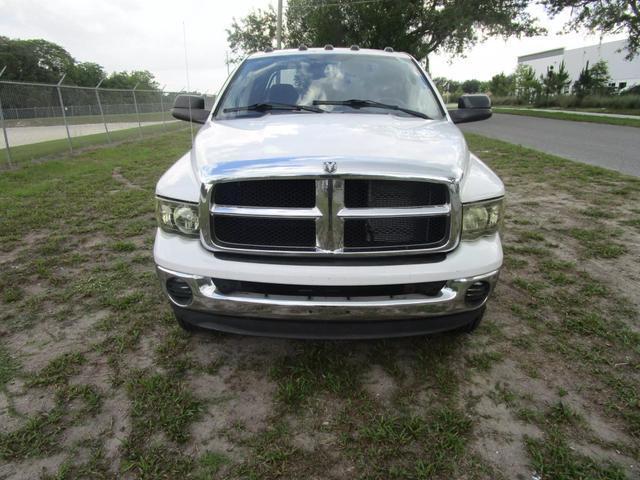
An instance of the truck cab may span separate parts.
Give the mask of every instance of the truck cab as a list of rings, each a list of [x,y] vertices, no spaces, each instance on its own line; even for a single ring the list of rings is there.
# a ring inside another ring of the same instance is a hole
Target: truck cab
[[[491,116],[489,98],[479,95],[460,98],[459,109],[448,112],[433,83],[417,61],[408,54],[384,50],[326,47],[261,52],[247,57],[227,80],[210,111],[204,108],[204,100],[196,96],[178,96],[172,113],[177,118],[202,124],[189,151],[162,176],[156,188],[158,226],[153,253],[160,282],[180,325],[186,329],[200,328],[266,336],[316,338],[366,338],[416,335],[456,329],[474,330],[478,325],[498,278],[503,259],[500,236],[505,188],[496,174],[470,151],[456,123],[481,120]]]

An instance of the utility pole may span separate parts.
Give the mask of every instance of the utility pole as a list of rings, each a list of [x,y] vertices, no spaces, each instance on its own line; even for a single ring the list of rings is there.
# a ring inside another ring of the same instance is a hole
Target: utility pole
[[[281,49],[282,26],[282,18],[283,0],[278,0],[277,23],[277,30],[276,34],[277,40],[277,49]]]

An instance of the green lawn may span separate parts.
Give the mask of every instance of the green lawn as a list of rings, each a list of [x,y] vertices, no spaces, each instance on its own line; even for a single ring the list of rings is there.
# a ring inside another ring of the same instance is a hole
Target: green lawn
[[[585,122],[636,127],[640,127],[640,119],[634,118],[626,118],[586,115],[582,115],[578,113],[552,112],[539,109],[518,109],[506,107],[494,106],[492,110],[496,113],[529,116],[535,117],[556,119],[561,120]]]
[[[505,267],[481,328],[474,334],[451,334],[400,340],[321,342],[265,339],[218,334],[186,334],[178,328],[153,272],[154,186],[161,174],[190,146],[189,131],[181,131],[0,172],[0,431],[0,462],[3,474],[34,478],[204,478],[270,479],[309,478],[410,479],[491,479],[636,479],[640,457],[640,352],[638,279],[640,275],[640,180],[472,134],[466,135],[472,149],[501,175],[507,186],[507,216],[504,231]]]

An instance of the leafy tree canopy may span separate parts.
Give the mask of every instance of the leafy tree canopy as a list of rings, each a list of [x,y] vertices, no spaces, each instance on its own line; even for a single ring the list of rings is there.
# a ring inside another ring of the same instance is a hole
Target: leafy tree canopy
[[[583,97],[589,95],[601,95],[610,93],[608,65],[607,65],[606,61],[601,60],[590,66],[588,62],[581,72],[579,78],[573,85],[574,93],[579,97]]]
[[[543,0],[550,15],[555,15],[570,8],[571,19],[567,25],[568,28],[577,30],[582,28],[586,28],[591,31],[606,34],[624,33],[628,35],[627,52],[627,59],[631,60],[640,53],[640,2],[636,0]]]
[[[107,76],[102,66],[93,62],[78,62],[60,45],[41,39],[21,40],[0,36],[0,68],[6,64],[6,68],[3,79],[29,82],[57,83],[65,73],[64,84],[94,87],[99,83],[101,79],[107,77],[101,86],[115,88],[133,88],[138,82],[141,89],[156,89],[158,85],[152,73],[145,71],[115,72]]]
[[[270,6],[264,10],[260,9],[254,10],[241,20],[234,19],[230,28],[226,30],[230,47],[233,54],[231,62],[236,63],[241,60],[246,52],[252,52],[261,51],[273,46],[276,35],[276,27],[277,19],[274,7]]]
[[[69,76],[72,83],[82,86],[96,86],[106,75],[102,66],[96,63],[90,62],[82,62],[80,63],[76,63],[70,70]],[[65,80],[65,83],[70,83]]]
[[[105,79],[102,85],[103,87],[108,88],[133,89],[137,84],[139,89],[158,89],[158,83],[156,82],[152,73],[146,70],[140,71],[131,71],[113,72]]]
[[[63,74],[71,69],[75,62],[72,56],[62,47],[54,43],[39,39],[26,40],[12,39],[2,36],[0,40],[0,65],[7,65],[3,78],[12,80],[57,83]]]
[[[509,96],[515,94],[515,75],[505,75],[504,73],[500,73],[493,76],[489,82],[487,88],[492,95],[497,96]]]
[[[480,81],[475,79],[470,79],[472,80],[467,80],[462,83],[461,87],[463,92],[466,93],[470,94],[479,92],[481,88],[481,83]]]
[[[542,86],[536,77],[535,71],[531,66],[523,64],[519,64],[514,74],[515,78],[515,84],[517,95],[529,102],[532,102],[539,95],[542,90]]]
[[[526,11],[529,2],[525,0],[488,0],[481,2],[453,0],[384,0],[365,2],[355,2],[351,0],[338,0],[328,3],[323,0],[289,0],[286,10],[286,19],[282,43],[290,48],[303,44],[314,47],[329,44],[337,46],[348,46],[356,44],[364,48],[383,48],[388,45],[400,51],[406,51],[418,59],[426,61],[429,54],[440,51],[445,51],[454,54],[462,54],[471,46],[489,36],[502,36],[506,37],[538,34],[544,31]],[[240,20],[235,20],[227,31],[229,44],[236,59],[246,54],[275,45],[276,19],[274,9],[256,10]]]
[[[569,74],[566,68],[563,60],[556,71],[552,66],[548,68],[545,76],[541,76],[541,81],[546,95],[556,95],[564,93],[566,88],[571,82]]]

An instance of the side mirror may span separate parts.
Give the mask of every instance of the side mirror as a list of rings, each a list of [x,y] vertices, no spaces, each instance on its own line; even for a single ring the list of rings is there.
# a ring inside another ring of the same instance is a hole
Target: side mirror
[[[455,124],[471,122],[483,120],[490,118],[492,115],[490,98],[486,95],[480,94],[474,94],[470,95],[464,95],[459,98],[458,105],[458,109],[449,111],[449,114],[452,120]]]
[[[210,110],[205,110],[205,102],[204,97],[192,95],[178,95],[175,100],[174,105],[171,111],[174,118],[181,120],[190,121],[196,123],[204,124],[210,114]]]

